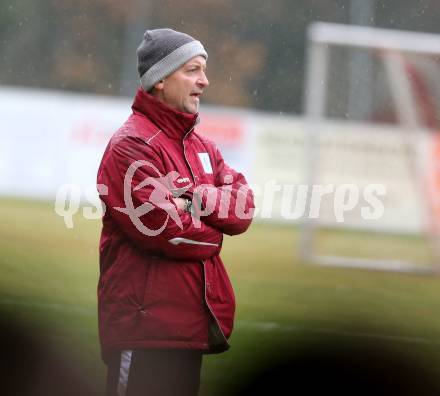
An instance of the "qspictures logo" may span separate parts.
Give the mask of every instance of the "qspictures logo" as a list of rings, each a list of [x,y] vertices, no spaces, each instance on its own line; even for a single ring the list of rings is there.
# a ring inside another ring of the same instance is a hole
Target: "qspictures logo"
[[[176,170],[164,175],[150,162],[145,160],[137,160],[130,165],[123,179],[123,206],[114,206],[114,210],[126,215],[139,232],[147,236],[155,236],[161,234],[170,222],[174,222],[179,228],[183,229],[182,220],[174,200],[182,196],[191,197],[191,220],[196,228],[200,228],[204,217],[211,215],[215,210],[217,218],[224,219],[232,214],[240,219],[259,217],[263,219],[280,218],[287,220],[296,220],[305,218],[316,219],[321,216],[321,206],[324,199],[331,203],[334,217],[337,222],[344,223],[346,214],[354,210],[358,210],[363,220],[376,220],[383,217],[385,209],[382,199],[386,194],[386,187],[381,184],[371,184],[361,187],[354,184],[326,185],[278,184],[276,179],[268,180],[262,185],[235,185],[232,174],[224,175],[221,187],[208,184],[194,186],[187,177],[182,177]],[[109,195],[109,189],[107,185],[90,186],[83,193],[78,185],[66,184],[58,190],[55,202],[55,212],[64,218],[65,225],[71,229],[74,225],[73,218],[81,209],[84,219],[97,219],[103,216],[108,209],[104,203]],[[253,194],[259,204],[254,208],[246,209],[246,204],[249,194]],[[81,205],[82,194],[91,205]],[[151,221],[159,211],[161,222]],[[138,196],[146,197],[145,202],[138,202]],[[133,182],[142,179],[136,186]],[[101,199],[96,195],[96,189]]]

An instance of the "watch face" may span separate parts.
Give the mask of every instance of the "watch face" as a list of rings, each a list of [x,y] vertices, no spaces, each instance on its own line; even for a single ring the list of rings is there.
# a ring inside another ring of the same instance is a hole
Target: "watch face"
[[[186,199],[186,202],[185,209],[188,213],[192,213],[192,201],[188,199]]]

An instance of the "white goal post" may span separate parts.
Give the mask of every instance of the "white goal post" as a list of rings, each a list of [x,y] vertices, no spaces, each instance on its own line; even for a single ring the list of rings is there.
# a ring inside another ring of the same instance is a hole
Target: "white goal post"
[[[369,51],[378,57],[389,87],[389,100],[395,109],[395,124],[402,134],[402,139],[408,152],[408,161],[406,165],[412,175],[412,180],[420,202],[423,231],[436,261],[440,260],[439,240],[429,225],[432,215],[429,199],[426,193],[425,179],[422,175],[425,170],[422,157],[419,152],[420,142],[428,134],[432,133],[421,118],[420,109],[408,71],[408,67],[403,60],[405,56],[440,57],[440,35],[318,22],[311,25],[308,30],[305,94],[305,115],[307,123],[307,131],[305,141],[305,183],[310,186],[320,182],[320,167],[321,155],[320,150],[322,131],[331,120],[328,114],[330,75],[330,52],[336,48],[357,52],[358,62],[353,65],[364,69],[366,77],[371,78],[368,74],[368,63],[359,52]],[[299,255],[304,262],[322,265],[361,268],[412,273],[439,274],[437,263],[422,264],[400,259],[382,259],[363,257],[346,257],[342,255],[321,254],[317,250],[316,244],[317,232],[322,228],[344,228],[344,224],[323,221],[319,218],[310,218],[308,209],[300,226]],[[348,89],[345,93],[348,102],[352,102],[356,93],[349,80],[346,85]],[[360,97],[365,103],[373,101],[371,97]],[[307,208],[310,209],[311,188],[307,200]],[[385,231],[399,233],[398,229]],[[352,62],[356,60],[353,55]]]

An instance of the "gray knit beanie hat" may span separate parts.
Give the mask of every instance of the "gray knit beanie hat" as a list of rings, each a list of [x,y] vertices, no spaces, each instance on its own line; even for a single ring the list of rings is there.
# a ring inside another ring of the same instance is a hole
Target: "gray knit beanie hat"
[[[199,55],[208,58],[207,53],[201,43],[185,33],[178,32],[171,29],[156,29],[154,30],[146,30],[144,34],[143,39],[137,50],[138,62],[138,70],[142,87],[147,92],[158,82],[171,74],[192,58]]]

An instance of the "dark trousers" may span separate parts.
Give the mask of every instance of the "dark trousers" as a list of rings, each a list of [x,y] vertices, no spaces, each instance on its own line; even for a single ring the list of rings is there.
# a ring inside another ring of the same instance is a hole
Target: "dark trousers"
[[[201,351],[187,350],[149,349],[138,349],[131,351],[124,351],[116,352],[110,359],[108,363],[106,396],[197,396],[199,390],[202,355]]]

